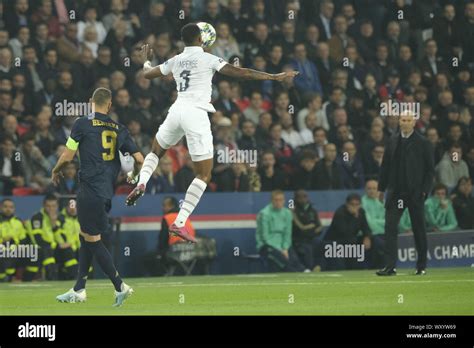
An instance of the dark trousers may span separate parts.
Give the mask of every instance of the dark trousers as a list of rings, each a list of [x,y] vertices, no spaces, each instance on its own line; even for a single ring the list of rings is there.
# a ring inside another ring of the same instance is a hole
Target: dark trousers
[[[296,272],[303,271],[304,267],[299,263],[298,258],[293,248],[290,248],[288,251],[289,258],[288,259],[282,254],[280,250],[274,248],[268,245],[264,245],[259,251],[261,255],[267,262],[269,271],[272,272]]]
[[[76,278],[78,270],[78,262],[75,256],[75,252],[70,248],[61,249],[58,245],[54,253],[56,262],[58,266],[58,274],[59,280],[71,280]]]
[[[426,268],[427,260],[427,242],[426,229],[424,217],[424,201],[422,197],[414,197],[414,195],[400,195],[394,194],[387,205],[385,219],[385,255],[386,267],[395,268],[397,263],[398,241],[398,224],[405,208],[408,208],[412,224],[412,228],[414,236],[416,250],[418,255],[417,268]]]

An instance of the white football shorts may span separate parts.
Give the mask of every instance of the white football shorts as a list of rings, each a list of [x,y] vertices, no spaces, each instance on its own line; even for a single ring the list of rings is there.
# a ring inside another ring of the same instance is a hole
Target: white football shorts
[[[180,102],[175,102],[170,108],[165,120],[158,130],[156,137],[159,144],[163,149],[167,149],[177,143],[184,135],[186,138],[188,148],[193,162],[201,161],[212,158],[214,153],[213,142],[213,138],[211,130],[211,126],[207,111],[201,108]]]

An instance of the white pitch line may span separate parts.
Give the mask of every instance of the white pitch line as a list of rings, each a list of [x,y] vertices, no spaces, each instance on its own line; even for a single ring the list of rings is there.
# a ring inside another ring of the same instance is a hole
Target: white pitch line
[[[245,283],[191,283],[187,284],[165,283],[139,283],[133,287],[138,289],[142,287],[146,288],[151,287],[161,288],[168,287],[212,287],[219,286],[223,287],[236,286],[270,286],[293,285],[313,285],[317,286],[322,285],[351,284],[351,285],[368,284],[375,284],[379,285],[388,284],[409,284],[432,283],[451,283],[470,282],[474,282],[474,279],[460,279],[458,280],[442,280],[406,281],[370,281],[366,282],[360,281],[344,281],[335,283],[333,282],[281,282]],[[90,288],[109,288],[112,286],[107,284],[99,284],[90,286]]]

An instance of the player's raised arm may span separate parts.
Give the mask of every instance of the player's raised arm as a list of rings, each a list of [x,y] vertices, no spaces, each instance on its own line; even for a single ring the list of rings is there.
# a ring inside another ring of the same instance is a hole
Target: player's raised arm
[[[239,79],[248,80],[269,80],[282,81],[287,78],[295,77],[300,72],[296,71],[283,72],[278,74],[271,74],[247,68],[234,67],[236,66],[228,63],[218,71],[221,74]]]
[[[160,66],[151,67],[151,61],[153,58],[153,50],[148,46],[150,45],[146,44],[141,47],[140,53],[143,63],[144,61],[143,65],[144,77],[148,79],[152,79],[164,76],[161,71]]]

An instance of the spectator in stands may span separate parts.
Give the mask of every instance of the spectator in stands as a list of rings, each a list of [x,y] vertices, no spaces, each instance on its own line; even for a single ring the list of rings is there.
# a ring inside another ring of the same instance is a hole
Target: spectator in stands
[[[275,156],[273,152],[269,150],[263,152],[261,158],[262,158],[261,162],[262,164],[259,170],[260,180],[261,178],[261,191],[267,191],[282,190],[286,188],[286,178],[284,173],[281,169],[276,166],[276,161]]]
[[[298,189],[309,190],[314,190],[316,186],[314,169],[318,159],[316,155],[312,150],[307,149],[303,150],[300,156],[299,167],[296,172],[291,178],[291,185],[294,190],[300,190]]]
[[[387,79],[386,83],[380,87],[379,92],[380,99],[384,102],[386,102],[389,100],[401,102],[404,98],[404,94],[402,89],[400,85],[400,76],[398,70],[392,70],[388,72]]]
[[[13,115],[7,115],[3,117],[3,123],[2,121],[3,130],[0,134],[2,138],[5,137],[9,137],[13,140],[15,144],[19,144],[18,123],[17,118]]]
[[[270,127],[270,139],[269,148],[274,152],[277,162],[283,170],[287,175],[291,174],[295,158],[294,157],[294,151],[290,145],[283,139],[282,134],[282,127],[280,123],[273,123]]]
[[[306,128],[300,131],[299,134],[302,140],[302,146],[305,145],[313,143],[313,132],[316,127],[317,129],[317,118],[315,114],[308,114],[305,119],[305,126]]]
[[[333,113],[335,109],[344,107],[345,101],[345,97],[343,88],[338,87],[334,87],[332,90],[328,100],[323,104],[322,108],[324,116],[328,122],[330,128],[332,128],[334,124]]]
[[[81,51],[79,42],[77,39],[77,35],[78,31],[76,23],[71,22],[67,24],[64,35],[59,38],[57,42],[57,50],[60,60],[64,63],[64,67],[68,66],[65,64],[71,64],[76,63],[79,59],[80,53]]]
[[[43,156],[48,157],[50,156],[53,150],[55,143],[55,138],[51,130],[51,125],[50,118],[46,111],[42,111],[36,116],[35,123],[35,131],[34,133],[35,145],[40,149]]]
[[[474,145],[472,145],[469,149],[466,155],[466,163],[469,169],[469,175],[471,179],[471,181],[474,181]]]
[[[82,96],[80,96],[74,87],[74,83],[72,75],[70,72],[65,70],[59,73],[58,83],[55,92],[55,98],[52,102],[52,106],[55,107],[58,103],[60,104],[67,103],[76,102],[80,100]]]
[[[468,176],[460,178],[456,187],[453,194],[452,202],[459,228],[462,229],[474,229],[474,198],[472,195],[472,181]]]
[[[298,112],[297,117],[297,126],[300,132],[307,128],[306,123],[306,117],[311,114],[316,117],[316,127],[322,127],[327,130],[329,130],[329,126],[326,115],[323,112],[321,108],[322,106],[322,99],[321,95],[317,94],[313,94],[308,97],[307,106]]]
[[[368,160],[367,164],[364,167],[364,171],[366,180],[369,179],[377,179],[379,176],[382,163],[382,161],[385,149],[384,145],[376,145],[372,148],[371,152],[371,156]]]
[[[269,142],[270,134],[270,127],[272,123],[272,116],[269,112],[264,112],[259,115],[259,120],[255,133],[256,136],[262,144],[265,144]]]
[[[305,272],[308,272],[314,269],[320,269],[321,263],[320,257],[322,253],[322,244],[318,237],[321,233],[323,227],[320,221],[317,210],[312,205],[308,198],[308,194],[303,190],[297,190],[294,195],[294,208],[292,212],[293,216],[292,237],[292,241],[293,247],[301,263],[305,268]]]
[[[257,20],[250,18],[250,22],[255,21],[252,23],[253,29],[253,37],[251,37],[245,48],[244,56],[245,58],[244,63],[246,66],[250,66],[253,60],[256,55],[260,55],[267,56],[268,53],[272,44],[272,40],[269,34],[269,29],[267,24],[259,19]],[[256,1],[255,4],[257,6],[258,1]],[[260,3],[264,3],[261,0]]]
[[[185,162],[183,166],[178,170],[175,176],[175,186],[176,192],[186,192],[189,186],[193,180],[195,176],[193,170],[193,163],[189,154],[189,152],[186,156]]]
[[[447,196],[448,192],[448,188],[443,184],[436,184],[434,187],[432,196],[425,201],[425,217],[428,231],[450,231],[456,229],[458,224],[452,203]]]
[[[328,41],[332,37],[333,31],[333,18],[335,6],[332,0],[324,0],[320,2],[319,12],[319,16],[314,19],[317,26],[319,30],[320,34],[321,41]]]
[[[246,150],[256,150],[263,145],[260,141],[258,141],[255,135],[256,131],[255,125],[252,121],[248,120],[244,120],[242,123],[242,134],[240,138],[237,142],[239,149]]]
[[[330,79],[332,71],[334,71],[337,65],[337,64],[330,56],[329,45],[325,42],[321,42],[318,44],[317,57],[315,63],[318,71],[323,92],[325,97],[329,94],[330,90]]]
[[[459,26],[455,23],[458,18],[453,4],[448,3],[444,5],[442,16],[436,17],[433,26],[433,39],[437,42],[439,49],[439,53],[444,61],[449,61],[455,54],[456,48],[459,47],[459,36],[463,34],[458,32]]]
[[[342,151],[336,161],[340,167],[340,171],[343,189],[360,189],[364,187],[365,179],[363,168],[362,161],[359,156],[355,144],[351,141],[344,142],[342,147]]]
[[[211,49],[211,53],[227,61],[234,55],[240,56],[240,52],[238,44],[232,34],[228,24],[224,22],[220,22],[216,27],[217,38]]]
[[[231,170],[226,170],[217,178],[216,183],[216,191],[223,192],[248,192],[250,189],[249,182],[249,178],[246,166],[244,163],[232,163],[231,166]]]
[[[302,271],[303,267],[299,263],[292,246],[292,214],[290,210],[285,207],[285,195],[281,190],[272,191],[271,203],[262,209],[257,216],[256,242],[256,247],[261,256],[267,261],[270,271],[274,272],[291,271]]]
[[[367,222],[365,211],[361,206],[361,197],[357,194],[349,194],[346,198],[346,202],[335,211],[331,224],[325,237],[325,241],[335,242],[341,245],[350,245],[363,244],[365,250],[371,250],[371,232]],[[350,269],[361,268],[361,265],[356,257],[351,257],[346,254],[344,258],[334,260],[335,268],[338,269]],[[362,233],[361,237],[358,236]]]
[[[335,160],[337,156],[337,150],[335,144],[329,143],[324,146],[324,158],[318,162],[315,168],[315,176],[316,190],[333,190],[342,189],[342,182],[341,175],[339,170],[339,166],[336,164]]]
[[[97,33],[97,41],[100,45],[105,40],[107,33],[105,28],[102,22],[97,21],[97,9],[92,5],[88,5],[85,9],[84,16],[84,20],[79,21],[78,24],[77,39],[81,42],[83,41],[85,34],[85,29],[89,26],[93,26]]]
[[[0,154],[0,195],[11,195],[14,187],[21,187],[25,185],[24,175],[21,163],[21,154],[15,150],[15,144],[13,140],[10,136],[2,136],[2,140],[0,146],[1,151]]]
[[[51,193],[56,193],[60,195],[76,195],[79,187],[79,183],[77,175],[77,170],[76,163],[70,162],[64,167],[63,172],[63,178],[60,183],[56,186],[51,184],[48,191]]]
[[[389,60],[389,51],[388,46],[386,42],[381,41],[377,43],[375,56],[375,60],[368,67],[369,71],[374,77],[378,85],[380,85],[386,81],[389,72],[393,67]]]
[[[321,127],[316,127],[313,131],[313,142],[305,146],[306,147],[303,148],[312,150],[317,155],[318,159],[320,159],[324,158],[324,147],[328,142],[327,137],[327,133],[325,129]]]
[[[356,45],[352,38],[347,35],[347,28],[348,30],[347,19],[342,15],[336,15],[334,18],[334,33],[328,41],[330,52],[331,58],[337,62],[340,62],[344,56],[345,49],[350,45]]]
[[[165,157],[161,158],[157,169],[153,174],[146,188],[146,192],[151,194],[166,193],[171,193],[175,192],[175,186],[172,169],[172,160],[167,156],[163,156]]]
[[[384,237],[385,219],[385,208],[382,202],[379,198],[378,189],[378,184],[377,180],[371,179],[366,182],[365,189],[365,195],[361,198],[362,207],[365,212],[367,222],[371,232],[372,232],[372,248],[370,257],[371,261],[370,264],[371,268],[379,268],[383,267],[384,261],[384,255],[385,241]]]
[[[298,148],[300,146],[304,145],[304,141],[299,132],[296,131],[293,126],[293,119],[291,115],[287,112],[280,115],[280,120],[282,128],[281,136],[283,140],[287,143],[294,149]]]
[[[16,37],[12,38],[9,42],[9,46],[11,47],[14,58],[15,57],[23,58],[23,47],[29,44],[30,40],[30,29],[27,27],[20,27],[20,28]]]
[[[437,42],[433,39],[427,39],[424,44],[424,56],[420,63],[420,68],[422,75],[423,82],[425,86],[430,87],[434,84],[435,80],[435,76],[440,72],[448,72],[448,68],[442,57],[437,54],[438,48]]]
[[[273,74],[282,72],[284,67],[287,62],[283,56],[283,49],[281,44],[276,43],[271,46],[271,49],[269,53],[269,58],[266,65],[266,71],[269,73],[273,73]]]
[[[142,153],[148,153],[150,152],[151,144],[151,139],[149,135],[141,131],[141,126],[137,119],[130,119],[127,124],[127,127],[132,138],[135,143],[139,149]]]
[[[313,92],[321,94],[323,93],[322,88],[320,82],[319,75],[315,64],[307,59],[307,54],[305,45],[302,43],[295,45],[294,52],[294,58],[291,62],[291,66],[292,66],[294,70],[299,71],[299,75],[294,78],[294,82],[297,89],[300,93],[304,93]]]
[[[49,163],[42,153],[40,149],[36,146],[33,134],[24,136],[20,149],[22,161],[21,161],[23,168],[24,175],[27,186],[37,189],[45,188],[50,182]]]
[[[455,143],[450,146],[449,150],[445,152],[444,156],[436,167],[436,175],[437,181],[445,185],[449,188],[454,188],[460,178],[465,176],[469,176],[469,172],[468,167],[466,163],[462,158],[462,149],[461,145]]]
[[[443,145],[440,140],[437,129],[431,126],[427,128],[426,132],[426,136],[427,138],[430,142],[434,150],[434,162],[436,166],[440,161],[444,154],[445,153]]]
[[[223,112],[227,116],[233,113],[240,111],[238,107],[232,99],[232,93],[230,84],[227,80],[223,80],[218,83],[219,98],[213,104],[216,109]],[[253,117],[255,115],[252,115],[252,119]],[[258,115],[257,120],[258,122]]]
[[[253,91],[250,97],[250,104],[243,112],[244,115],[247,120],[250,120],[254,122],[254,123],[258,123],[259,119],[259,116],[265,111],[262,107],[263,98],[261,93],[257,91]]]

